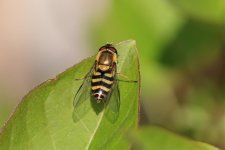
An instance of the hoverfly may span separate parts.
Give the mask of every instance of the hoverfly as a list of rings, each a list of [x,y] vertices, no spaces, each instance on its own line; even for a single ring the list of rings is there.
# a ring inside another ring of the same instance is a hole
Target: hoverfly
[[[74,109],[73,118],[75,122],[79,120],[88,110],[89,108],[86,107],[84,103],[86,103],[89,99],[90,101],[90,94],[92,99],[91,102],[96,104],[103,103],[104,103],[104,107],[107,106],[106,109],[106,115],[110,117],[108,117],[113,123],[117,118],[119,113],[120,105],[120,94],[118,85],[117,72],[117,62],[118,56],[116,48],[112,45],[110,44],[106,44],[100,48],[96,56],[94,64],[93,64],[92,68],[87,75],[86,75],[82,84],[78,90],[75,96],[74,101]],[[98,104],[97,109],[99,106]]]

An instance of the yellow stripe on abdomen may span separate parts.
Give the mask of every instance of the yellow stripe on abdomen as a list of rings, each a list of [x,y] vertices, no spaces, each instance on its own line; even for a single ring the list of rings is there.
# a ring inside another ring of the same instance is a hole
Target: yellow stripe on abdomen
[[[113,74],[111,73],[105,73],[104,76],[109,77],[113,77]]]
[[[111,91],[110,90],[110,89],[104,86],[100,85],[96,86],[92,86],[92,90],[102,89],[103,90],[107,92]]]
[[[100,72],[94,71],[93,75],[94,74],[96,76],[98,76],[102,74]]]
[[[103,78],[99,78],[97,79],[92,79],[92,81],[93,83],[98,82],[102,82],[106,83],[110,85],[111,84],[113,84],[113,81],[108,80]]]

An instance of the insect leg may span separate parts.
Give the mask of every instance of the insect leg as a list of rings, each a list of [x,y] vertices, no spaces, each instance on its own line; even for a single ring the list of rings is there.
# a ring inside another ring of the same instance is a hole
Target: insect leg
[[[128,77],[125,75],[121,73],[117,73],[119,77],[122,77],[126,79],[119,79],[117,78],[118,81],[127,82],[137,82],[137,80],[130,80],[129,77]]]
[[[125,80],[117,79],[117,81],[126,82],[130,82],[137,83],[139,81],[135,80]]]

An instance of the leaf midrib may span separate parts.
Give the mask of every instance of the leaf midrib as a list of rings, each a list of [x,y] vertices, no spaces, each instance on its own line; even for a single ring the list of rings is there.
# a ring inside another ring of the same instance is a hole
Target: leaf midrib
[[[86,150],[88,150],[89,146],[90,146],[92,141],[93,141],[95,135],[100,125],[104,115],[103,115],[105,111],[104,109],[103,112],[100,113],[100,117],[93,132],[90,137],[90,138],[86,147]]]
[[[105,111],[104,109],[103,112],[102,112],[100,117],[95,128],[93,133],[92,136],[91,136],[87,146],[86,145],[86,150],[88,150],[88,149],[92,142],[94,138],[95,134],[96,134],[99,127],[103,118]],[[121,70],[123,65],[124,65],[125,60],[128,59],[127,57],[129,53],[131,50],[131,45],[129,45],[129,49],[126,53],[122,53],[125,54],[122,56],[126,59],[122,59],[124,60],[120,62],[118,68],[119,72]],[[124,41],[120,43],[116,44],[116,46],[121,45],[119,44],[126,43],[127,41],[131,41],[129,40],[125,41]],[[128,112],[126,116],[128,116],[129,113]],[[118,126],[117,130],[119,128]]]

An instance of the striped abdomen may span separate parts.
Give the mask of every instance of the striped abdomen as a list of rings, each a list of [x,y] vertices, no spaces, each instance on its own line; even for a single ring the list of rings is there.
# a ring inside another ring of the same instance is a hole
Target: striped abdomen
[[[92,90],[92,94],[96,99],[98,101],[103,99],[106,98],[112,87],[114,80],[113,73],[106,73],[102,72],[94,71],[92,78],[91,86]]]

